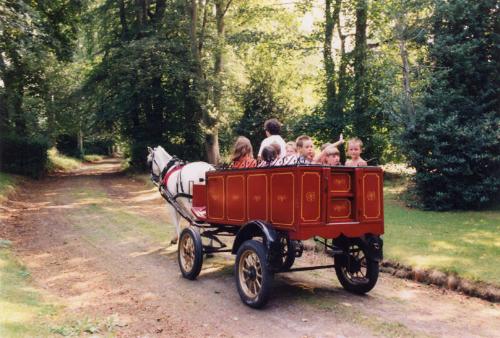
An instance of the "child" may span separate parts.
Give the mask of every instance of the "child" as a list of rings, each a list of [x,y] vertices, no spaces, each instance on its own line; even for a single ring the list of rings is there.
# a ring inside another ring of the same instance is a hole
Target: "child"
[[[286,143],[286,151],[285,156],[296,156],[297,154],[297,147],[296,142],[292,141],[290,141]]]
[[[299,164],[311,164],[313,160],[315,155],[314,146],[312,140],[309,136],[305,135],[303,135],[298,137],[296,141],[297,147],[297,151],[299,155],[297,162]]]
[[[279,161],[276,165],[292,165],[296,163],[297,161],[297,147],[295,142],[291,141],[286,143],[286,151],[285,156],[281,157]]]
[[[232,161],[231,168],[239,169],[240,168],[251,168],[256,166],[256,161],[253,157],[253,149],[249,139],[245,137],[241,136],[237,138],[235,143],[232,157]]]
[[[314,161],[312,162],[319,164],[332,166],[336,166],[340,165],[340,153],[338,149],[334,146],[331,145],[327,147],[319,154],[321,155],[316,156]]]
[[[280,148],[280,154],[284,156],[286,149],[285,151],[286,146],[285,142],[281,136],[280,137],[281,123],[277,119],[273,118],[266,121],[264,125],[264,129],[266,134],[266,138],[262,142],[258,154],[258,158],[261,159],[262,157],[262,152],[265,147],[270,145],[274,143],[278,144]]]
[[[322,145],[320,150],[323,151],[326,147],[330,146],[334,146],[334,147],[338,148],[338,146],[343,144],[344,143],[343,134],[341,133],[337,142],[331,143],[326,143]]]
[[[265,146],[262,150],[262,161],[259,163],[258,167],[268,167],[274,165],[274,164],[278,158],[278,154],[276,150],[275,146],[271,145],[267,146]]]
[[[360,156],[362,152],[362,148],[363,144],[361,140],[358,138],[351,138],[348,142],[348,154],[350,157],[350,159],[346,161],[346,166],[367,166],[367,162],[363,159]]]

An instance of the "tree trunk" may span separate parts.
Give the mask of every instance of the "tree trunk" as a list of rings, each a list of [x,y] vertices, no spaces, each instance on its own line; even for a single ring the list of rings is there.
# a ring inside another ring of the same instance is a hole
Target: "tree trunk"
[[[345,47],[346,36],[343,35],[340,18],[341,0],[337,0],[336,5],[337,9],[335,11],[337,15],[337,29],[340,41],[340,61],[338,77],[338,90],[336,106],[336,111],[338,116],[339,126],[339,133],[343,132],[346,123],[344,115],[345,103],[347,99],[348,90],[347,85],[347,67],[348,61],[346,56]]]
[[[401,60],[402,60],[402,82],[403,90],[404,106],[403,108],[405,115],[409,117],[410,126],[414,126],[415,122],[415,111],[414,106],[412,100],[412,93],[410,79],[410,70],[408,54],[406,46],[405,38],[398,34],[398,42]],[[400,31],[404,25],[403,21],[401,24],[397,30]]]
[[[208,115],[208,111],[205,115],[204,122],[210,130],[206,136],[206,149],[208,161],[211,163],[216,164],[220,161],[220,153],[218,137],[218,117],[222,111],[222,95],[223,73],[223,61],[225,45],[225,24],[224,20],[225,14],[231,1],[215,0],[216,16],[217,42],[214,57],[214,77],[213,96],[214,106],[217,116],[213,117]]]
[[[356,6],[356,28],[355,37],[354,60],[354,98],[353,121],[353,128],[356,136],[367,140],[368,145],[370,142],[370,122],[366,115],[368,106],[368,86],[366,76],[367,39],[366,35],[367,23],[367,10],[368,12],[367,0],[358,0]]]
[[[331,8],[332,0],[325,0],[325,23],[324,40],[323,53],[326,81],[326,101],[327,115],[333,119],[334,112],[333,109],[335,100],[336,92],[335,66],[332,51],[333,32],[334,32],[336,18],[333,14]]]
[[[80,153],[81,157],[82,156],[84,155],[83,140],[83,132],[81,126],[79,127],[78,136],[78,149]]]
[[[120,0],[119,3],[119,10],[121,29],[121,37],[123,41],[127,40],[128,36],[128,26],[126,16],[126,12],[125,7],[124,0]]]

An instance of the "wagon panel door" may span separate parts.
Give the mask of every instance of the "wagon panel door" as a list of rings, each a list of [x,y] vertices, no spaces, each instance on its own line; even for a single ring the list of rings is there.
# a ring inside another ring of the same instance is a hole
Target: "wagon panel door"
[[[214,220],[223,220],[225,215],[224,214],[225,211],[224,208],[225,191],[224,186],[224,176],[220,175],[221,176],[208,176],[207,181],[207,218]]]
[[[225,198],[226,204],[226,216],[227,220],[233,223],[236,222],[244,222],[246,218],[245,215],[245,176],[241,174],[239,175],[226,175],[226,194]]]
[[[274,172],[270,174],[270,190],[271,208],[270,222],[275,225],[281,228],[294,228],[295,218],[296,218],[294,205],[294,201],[296,189],[295,184],[295,174],[291,171],[287,171],[285,172]]]
[[[360,218],[360,221],[368,222],[379,221],[383,220],[383,175],[381,170],[376,170],[362,169],[364,170],[359,170],[358,179],[359,184],[357,193],[359,197],[359,203],[360,205],[358,210]]]
[[[354,168],[344,169],[333,168],[329,180],[327,223],[350,222],[354,220],[355,216],[356,202],[354,198],[355,185],[354,174]]]
[[[268,221],[269,217],[269,211],[268,190],[269,186],[268,179],[268,175],[264,173],[247,174],[247,190],[246,188],[247,195],[247,206],[248,214],[247,216],[248,220],[264,220]]]
[[[317,223],[321,221],[321,183],[322,177],[320,171],[305,171],[300,174],[300,188],[301,192],[300,199],[300,219],[301,223]]]

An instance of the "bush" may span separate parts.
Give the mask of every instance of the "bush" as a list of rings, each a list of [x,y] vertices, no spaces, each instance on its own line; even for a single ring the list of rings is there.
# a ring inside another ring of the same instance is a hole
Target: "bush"
[[[114,144],[113,140],[104,138],[95,138],[97,139],[93,139],[86,141],[84,141],[84,150],[85,154],[109,155],[111,155],[112,147]]]
[[[12,135],[7,135],[5,136],[0,136],[0,170],[3,171],[27,176],[37,178],[41,177],[46,171],[47,160],[48,140],[41,138],[24,138]]]
[[[500,190],[500,141],[498,129],[500,119],[498,114],[500,87],[498,81],[500,77],[498,63],[492,56],[498,54],[497,44],[491,31],[494,27],[496,18],[489,15],[497,6],[494,1],[482,1],[473,6],[463,7],[461,3],[456,1],[436,1],[433,19],[433,40],[429,48],[430,58],[434,65],[431,76],[431,85],[424,94],[422,107],[418,109],[414,124],[407,127],[403,135],[403,141],[410,165],[416,169],[415,190],[419,197],[424,208],[436,210],[463,209],[474,209],[486,207],[495,202]]]
[[[147,147],[151,145],[148,141],[134,141],[130,146],[129,152],[130,160],[130,164],[132,168],[139,170],[147,170],[147,158],[148,152]]]
[[[57,136],[56,141],[56,147],[59,153],[68,156],[78,158],[83,158],[83,155],[78,148],[78,141],[77,136],[73,135],[66,134],[62,134]]]

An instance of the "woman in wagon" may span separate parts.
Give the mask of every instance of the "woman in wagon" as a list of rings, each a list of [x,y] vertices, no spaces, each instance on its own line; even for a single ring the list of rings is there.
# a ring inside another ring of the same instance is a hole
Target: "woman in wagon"
[[[286,152],[286,143],[280,135],[281,128],[281,124],[276,118],[272,118],[267,120],[264,124],[264,129],[266,134],[266,138],[262,142],[258,154],[258,158],[261,159],[263,150],[266,146],[269,146],[274,143],[278,144],[280,147],[280,154],[284,155]]]
[[[257,163],[253,156],[253,149],[250,140],[243,136],[237,138],[234,146],[233,153],[231,159],[232,160],[231,167],[236,169],[245,168],[251,168],[256,167]]]

